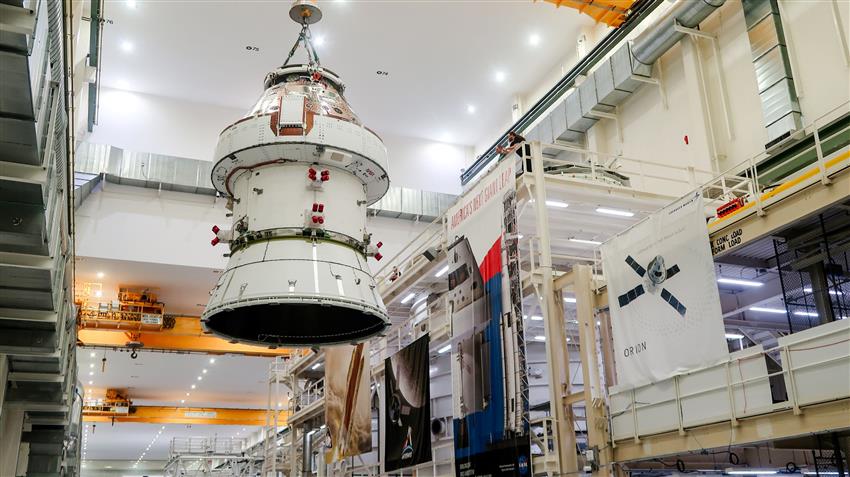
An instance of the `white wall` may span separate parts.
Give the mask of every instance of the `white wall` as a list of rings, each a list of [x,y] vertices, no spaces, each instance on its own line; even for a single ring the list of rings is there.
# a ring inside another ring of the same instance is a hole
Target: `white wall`
[[[147,152],[212,161],[218,135],[227,126],[242,116],[245,111],[231,108],[185,101],[153,95],[104,88],[102,92],[98,124],[87,140],[92,143],[107,144],[139,152]],[[421,139],[378,132],[388,149],[390,179],[394,185],[430,191],[459,194],[461,190],[459,178],[462,169],[472,162],[472,147],[442,143]]]
[[[601,120],[588,132],[588,148],[642,160],[709,170],[716,158],[720,172],[763,152],[767,138],[741,3],[728,0],[722,7],[699,26],[705,32],[717,35],[720,48],[721,71],[716,69],[713,50],[707,39],[695,43],[687,38],[667,52],[655,66],[655,76],[662,79],[668,106],[663,108],[659,87],[645,85],[620,106],[617,114],[622,135],[612,120]],[[831,2],[812,2],[804,0],[780,0],[795,80],[805,125],[850,100],[850,70],[845,62],[833,20]],[[539,87],[524,95],[523,106],[527,110],[540,95],[551,87],[553,73],[543,77]],[[850,2],[837,2],[845,40],[850,44]],[[718,74],[725,80],[731,135],[727,128]],[[585,32],[588,50],[605,34],[604,28]],[[503,130],[498,130],[475,145],[476,154],[482,153]],[[697,67],[701,63],[708,91],[705,101],[701,101],[701,89]],[[567,58],[554,69],[565,71],[579,60],[577,56]],[[651,16],[656,19],[669,6],[663,6]],[[642,28],[637,28],[631,36],[637,35]],[[702,63],[697,58],[697,44]],[[661,169],[646,172],[659,173]]]
[[[227,126],[242,116],[246,112],[237,109],[191,102],[146,94],[103,88],[99,106],[98,123],[89,137],[88,142],[111,145],[134,151],[176,156],[211,161],[219,133]],[[246,105],[246,110],[252,105]]]
[[[225,216],[224,200],[202,195],[165,191],[107,183],[92,192],[76,212],[76,255],[86,257],[220,269],[226,267],[227,259],[221,255],[227,250],[223,245],[212,247],[209,242],[212,238],[211,226],[216,225],[229,229],[230,219]],[[383,242],[382,253],[385,257],[383,262],[369,261],[374,271],[390,259],[423,230],[427,224],[412,221],[375,217],[367,219],[367,228],[373,235],[374,240]]]

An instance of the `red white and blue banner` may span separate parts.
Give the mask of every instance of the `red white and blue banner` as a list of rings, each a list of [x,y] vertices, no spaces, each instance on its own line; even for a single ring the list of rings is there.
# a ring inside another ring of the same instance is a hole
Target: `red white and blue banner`
[[[453,378],[455,475],[467,477],[480,476],[531,476],[529,441],[527,423],[527,391],[515,372],[520,366],[524,367],[524,350],[518,352],[521,341],[516,334],[522,332],[521,309],[511,299],[511,281],[508,275],[507,257],[516,254],[514,161],[505,161],[464,195],[448,212],[448,235],[453,244],[449,248],[449,309],[452,326],[452,374]],[[523,356],[523,362],[517,363],[517,356]]]
[[[618,387],[631,387],[659,381],[677,374],[712,365],[727,359],[728,353],[713,260],[709,242],[702,196],[698,193],[685,197],[662,209],[622,234],[602,245],[603,270],[608,288]]]

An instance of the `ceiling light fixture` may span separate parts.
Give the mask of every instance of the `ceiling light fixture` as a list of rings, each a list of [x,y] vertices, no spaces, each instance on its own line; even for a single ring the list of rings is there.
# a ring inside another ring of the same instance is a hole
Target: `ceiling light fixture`
[[[547,206],[557,208],[567,208],[569,204],[564,202],[553,200],[546,200],[545,203]]]
[[[315,363],[311,368],[311,370],[315,370],[321,367],[321,363]]]
[[[751,311],[767,313],[778,314],[787,314],[786,310],[782,309],[774,308],[769,308],[763,307],[753,306],[748,309]]]
[[[437,350],[438,354],[443,354],[451,350],[451,346],[450,344],[442,347]]]
[[[763,283],[751,280],[740,279],[726,278],[722,277],[717,279],[717,282],[722,284],[743,286],[748,287],[759,287],[763,286]]]
[[[400,302],[401,304],[405,304],[412,300],[416,295],[414,294],[416,293],[410,293],[410,294],[403,298]]]
[[[577,301],[578,300],[574,297],[564,297],[563,300],[567,303],[576,303]]]
[[[94,296],[98,298],[102,297],[102,292],[101,290],[97,290],[94,292]]]
[[[570,238],[569,241],[571,242],[584,244],[595,245],[599,245],[602,243],[601,242],[593,240],[580,239],[574,238]]]
[[[779,472],[776,470],[768,470],[766,469],[762,470],[758,469],[746,470],[737,470],[730,468],[726,469],[726,474],[733,475],[773,475]]]
[[[494,78],[496,82],[501,83],[505,81],[506,77],[506,76],[505,72],[501,71],[496,71],[494,75]]]
[[[799,316],[816,317],[818,316],[818,314],[814,312],[800,311],[796,311],[792,314]]]
[[[449,265],[446,265],[437,272],[434,276],[434,277],[438,278],[447,273],[449,269]]]
[[[546,339],[546,337],[542,335],[538,335],[533,338],[537,341],[545,341]]]
[[[725,338],[728,340],[739,340],[744,338],[744,335],[740,334],[732,333],[725,333]]]
[[[469,104],[468,106],[467,104],[466,110],[468,114],[474,114],[476,111],[476,107],[473,105]]]
[[[543,317],[539,315],[531,315],[530,318],[533,321],[542,321],[543,319]]]
[[[102,272],[97,272],[96,276],[98,277],[96,278],[102,278],[104,277],[104,273]]]
[[[533,46],[537,46],[541,43],[541,38],[539,34],[534,33],[529,36],[529,45]]]
[[[204,378],[201,376],[197,376],[197,380],[200,381]]]
[[[90,354],[90,358],[91,356],[92,358],[96,356],[95,352],[91,352]]]
[[[843,292],[839,291],[832,290],[828,290],[829,295],[843,295]],[[802,290],[806,293],[812,293],[813,289],[810,287],[806,287]]]
[[[596,212],[602,214],[615,216],[626,217],[632,217],[635,215],[633,212],[622,210],[606,208],[601,207],[596,209]]]
[[[196,385],[194,384],[192,384],[191,387],[191,389],[196,389]]]
[[[216,359],[214,358],[210,358],[209,361],[210,364],[214,364],[216,361]]]
[[[209,371],[206,369],[202,369],[202,373],[205,374]]]
[[[134,49],[134,44],[128,41],[123,41],[120,46],[121,50],[125,52],[125,53],[129,53],[133,51]]]
[[[137,6],[137,1],[135,0],[126,0],[126,6],[131,9],[135,9]]]

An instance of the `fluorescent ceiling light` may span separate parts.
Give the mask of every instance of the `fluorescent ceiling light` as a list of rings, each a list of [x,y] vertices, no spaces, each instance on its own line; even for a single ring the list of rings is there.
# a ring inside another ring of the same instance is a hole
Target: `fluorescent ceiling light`
[[[601,242],[593,240],[580,239],[574,238],[570,238],[569,241],[577,243],[587,244],[594,245],[599,245],[602,243]]]
[[[796,311],[792,314],[799,316],[816,317],[819,315],[815,312],[797,311]]]
[[[786,310],[782,309],[761,307],[754,306],[749,308],[750,311],[777,314],[786,314]]]
[[[319,368],[321,365],[321,363],[318,363],[314,364],[311,368],[311,370],[315,370]]]
[[[476,111],[476,107],[473,105],[469,104],[466,108],[467,113],[472,114],[474,114]]]
[[[752,470],[739,470],[727,469],[726,473],[730,475],[773,475],[779,472],[775,470],[760,470],[756,469]]]
[[[567,303],[576,303],[577,301],[575,297],[564,297],[563,300]]]
[[[828,290],[829,295],[843,295],[843,292],[839,291],[832,290]],[[806,287],[802,290],[806,293],[812,293],[813,289],[810,287]]]
[[[739,340],[744,338],[744,335],[740,334],[732,333],[726,333],[724,337],[728,340]]]
[[[546,200],[545,203],[547,206],[557,208],[567,208],[569,204],[564,202],[553,200]]]
[[[449,269],[449,265],[446,265],[437,272],[434,276],[438,278],[447,273]]]
[[[595,209],[597,213],[616,216],[626,217],[630,217],[635,216],[633,212],[615,209],[605,208],[600,208]]]
[[[529,318],[533,321],[542,321],[543,319],[543,317],[539,315],[533,315]]]
[[[540,35],[535,33],[536,34],[531,34],[529,37],[529,45],[533,46],[537,46],[541,43],[541,39]]]
[[[447,352],[451,349],[451,345],[445,345],[437,350],[437,351],[439,354],[443,354]]]
[[[736,285],[750,287],[759,287],[763,286],[763,283],[751,280],[740,279],[726,278],[718,278],[716,282],[723,284]]]
[[[494,80],[497,82],[501,83],[505,81],[506,77],[506,76],[505,72],[501,71],[496,71],[494,75]]]
[[[403,304],[405,304],[412,300],[415,296],[415,293],[411,293],[402,299],[400,303]]]
[[[537,341],[545,341],[546,339],[546,337],[542,335],[538,335],[533,338]]]

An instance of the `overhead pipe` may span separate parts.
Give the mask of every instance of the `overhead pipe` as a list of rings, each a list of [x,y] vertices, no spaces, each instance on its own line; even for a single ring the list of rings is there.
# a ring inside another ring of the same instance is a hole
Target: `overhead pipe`
[[[659,58],[683,38],[685,34],[675,28],[676,24],[689,28],[695,28],[718,8],[724,4],[726,0],[681,0],[653,24],[634,39],[632,45],[632,52],[634,59],[647,66],[651,65]]]

